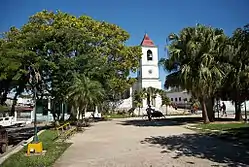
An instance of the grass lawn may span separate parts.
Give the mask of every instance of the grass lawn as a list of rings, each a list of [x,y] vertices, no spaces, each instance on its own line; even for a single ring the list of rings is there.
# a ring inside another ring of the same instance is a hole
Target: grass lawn
[[[53,141],[56,137],[57,135],[55,131],[49,130],[47,130],[40,135],[39,136],[39,140],[42,141],[43,147],[43,149],[47,151],[45,155],[37,156],[31,156],[29,157],[25,156],[25,154],[27,150],[27,146],[26,146],[21,150],[17,153],[12,155],[6,160],[1,165],[1,167],[51,167],[56,160],[70,145],[70,143],[61,143]]]
[[[118,114],[112,113],[114,114],[110,114],[104,115],[104,118],[126,118],[133,117],[135,116],[131,116],[127,114]]]
[[[202,129],[192,129],[195,130],[198,132],[205,133],[205,135],[207,135],[220,138],[220,139],[229,141],[233,143],[234,144],[240,145],[243,147],[249,147],[249,124],[241,123],[215,123],[211,124],[199,124],[191,126],[194,127],[200,128]],[[219,130],[215,132],[209,130]]]
[[[248,127],[249,129],[249,124],[241,123],[216,123],[206,124],[200,123],[202,124],[193,125],[193,127],[201,128],[204,131],[209,129],[210,130],[218,130],[223,131],[231,129],[245,128]]]

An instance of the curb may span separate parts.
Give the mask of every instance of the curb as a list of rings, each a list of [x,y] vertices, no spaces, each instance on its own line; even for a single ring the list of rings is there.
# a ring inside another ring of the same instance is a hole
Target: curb
[[[28,139],[28,140],[20,142],[18,145],[11,149],[11,151],[7,153],[8,154],[2,156],[0,159],[0,165],[7,159],[12,155],[18,152],[25,146],[32,141],[34,136],[33,136]],[[37,135],[39,135],[45,131],[46,130],[42,130],[38,132]]]

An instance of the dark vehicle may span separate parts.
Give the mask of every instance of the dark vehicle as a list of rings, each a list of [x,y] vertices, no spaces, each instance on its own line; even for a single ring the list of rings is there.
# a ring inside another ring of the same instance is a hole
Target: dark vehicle
[[[162,112],[158,111],[153,109],[153,112],[151,114],[151,118],[166,118],[163,114]],[[148,115],[145,115],[141,118],[144,119],[148,119]]]
[[[165,118],[165,117],[162,112],[158,111],[154,111],[151,113],[151,117],[154,118],[161,118],[161,117]]]
[[[8,134],[6,130],[3,126],[0,125],[0,152],[3,153],[7,151],[8,145]]]

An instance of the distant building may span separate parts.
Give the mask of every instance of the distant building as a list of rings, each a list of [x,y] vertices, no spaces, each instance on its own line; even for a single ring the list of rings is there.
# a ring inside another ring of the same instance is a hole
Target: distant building
[[[186,107],[190,107],[190,103],[189,103],[191,96],[192,95],[185,90],[180,90],[178,91],[172,91],[166,92],[167,97],[169,97],[170,101],[174,104],[175,104],[179,107],[185,108]]]

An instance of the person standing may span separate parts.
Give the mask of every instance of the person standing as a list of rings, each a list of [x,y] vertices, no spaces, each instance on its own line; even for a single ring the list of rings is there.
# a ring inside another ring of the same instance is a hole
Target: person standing
[[[226,107],[226,106],[224,102],[222,102],[221,111],[222,109],[222,117],[224,114],[227,118]]]

